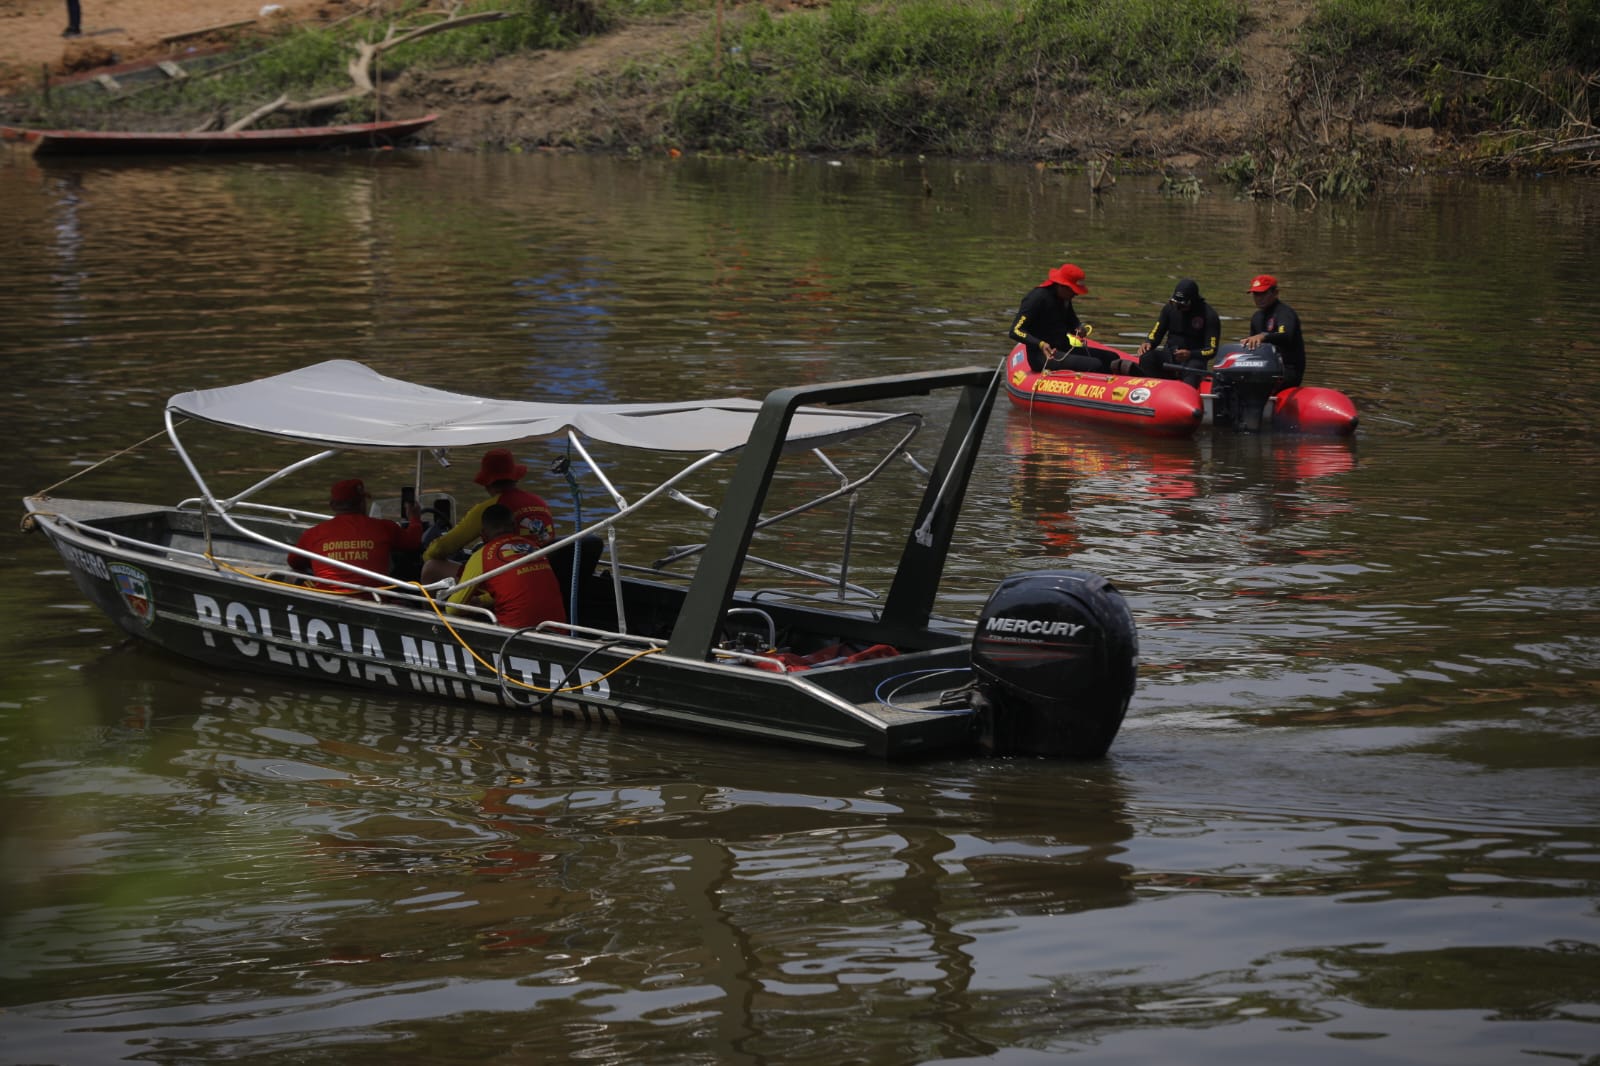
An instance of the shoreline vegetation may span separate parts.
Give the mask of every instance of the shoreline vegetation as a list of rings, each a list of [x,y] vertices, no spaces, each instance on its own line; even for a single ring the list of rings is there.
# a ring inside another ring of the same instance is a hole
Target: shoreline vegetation
[[[238,128],[242,125],[336,123],[435,109],[446,113],[432,139],[449,147],[707,153],[776,157],[821,153],[882,157],[916,155],[1013,159],[1087,171],[1097,187],[1122,171],[1160,172],[1173,194],[1199,193],[1202,173],[1244,195],[1307,203],[1363,199],[1410,172],[1448,167],[1498,173],[1599,170],[1600,0],[886,0],[488,0],[449,6],[388,0],[320,25],[269,21],[229,40],[228,60],[197,76],[113,94],[34,85],[4,100],[7,123],[110,129]]]

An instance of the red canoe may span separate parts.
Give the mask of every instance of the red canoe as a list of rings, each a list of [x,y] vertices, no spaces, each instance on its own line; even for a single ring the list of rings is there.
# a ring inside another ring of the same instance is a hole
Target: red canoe
[[[286,151],[335,147],[387,147],[435,122],[439,116],[432,114],[413,119],[326,126],[203,132],[171,132],[5,129],[4,138],[32,144],[35,156],[75,155],[186,154],[232,153],[246,151]]]
[[[1211,382],[1207,380],[1197,389],[1177,380],[1064,370],[1036,372],[1029,367],[1026,348],[1019,344],[1012,350],[1006,364],[1006,389],[1014,405],[1033,413],[1098,425],[1113,426],[1154,435],[1187,436],[1211,422]],[[1344,436],[1355,433],[1359,414],[1350,398],[1337,390],[1318,387],[1292,387],[1273,394],[1263,415],[1263,424],[1281,432]],[[1126,354],[1092,341],[1088,345],[1127,358]]]

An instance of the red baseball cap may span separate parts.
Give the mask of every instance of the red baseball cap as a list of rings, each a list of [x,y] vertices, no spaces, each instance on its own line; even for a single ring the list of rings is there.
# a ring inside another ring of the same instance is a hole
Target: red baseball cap
[[[332,485],[330,492],[329,503],[335,505],[346,504],[358,502],[366,493],[364,482],[357,478],[340,480]]]
[[[488,452],[483,456],[479,471],[473,481],[485,487],[497,481],[508,480],[515,481],[521,479],[526,472],[526,466],[518,463],[510,451],[505,449],[495,449]]]
[[[1084,283],[1085,272],[1075,264],[1065,263],[1051,271],[1039,287],[1055,284],[1061,284],[1066,286],[1076,294],[1083,295],[1089,291]]]
[[[1269,274],[1262,274],[1253,278],[1248,289],[1249,293],[1256,293],[1265,292],[1276,287],[1278,283],[1277,279]]]

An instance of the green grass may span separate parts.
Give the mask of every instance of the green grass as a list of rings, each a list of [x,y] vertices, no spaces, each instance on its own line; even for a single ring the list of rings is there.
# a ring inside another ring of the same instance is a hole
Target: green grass
[[[709,43],[692,59],[673,107],[673,123],[686,144],[766,152],[836,150],[884,153],[915,151],[982,154],[1002,150],[1017,137],[1016,124],[1068,109],[1080,94],[1098,94],[1097,106],[1173,111],[1219,93],[1243,68],[1234,47],[1244,16],[1243,0],[911,0],[869,6],[853,0],[837,0],[825,9],[773,18],[758,10],[724,38],[724,54],[713,55]]]
[[[1594,76],[1600,49],[1600,0],[1321,0],[1302,31],[1301,59],[1306,68],[1326,78],[1341,97],[1369,94],[1374,80],[1416,93],[1430,123],[1460,131],[1484,126],[1554,126],[1573,118],[1591,119],[1600,101],[1600,88]]]

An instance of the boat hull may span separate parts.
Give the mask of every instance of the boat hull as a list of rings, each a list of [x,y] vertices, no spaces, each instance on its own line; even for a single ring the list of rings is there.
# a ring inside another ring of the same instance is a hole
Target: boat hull
[[[165,132],[8,129],[5,139],[30,144],[36,157],[82,155],[201,154],[307,150],[337,147],[387,147],[413,135],[437,120],[436,113],[414,119],[315,127],[198,132]]]
[[[1029,367],[1026,348],[1019,343],[1009,355],[1006,368],[1006,391],[1014,406],[1039,415],[1163,436],[1191,436],[1203,422],[1207,410],[1199,392],[1181,381],[1067,370],[1036,372]]]
[[[978,752],[971,711],[920,713],[873,706],[873,693],[884,681],[911,671],[948,669],[967,660],[965,641],[911,654],[792,673],[776,673],[747,664],[673,657],[652,642],[581,639],[562,633],[513,631],[485,623],[441,617],[430,609],[383,604],[269,581],[149,551],[123,550],[51,520],[52,505],[70,510],[77,501],[30,501],[31,522],[51,540],[83,594],[128,635],[210,668],[277,675],[297,681],[355,686],[370,693],[547,713],[601,726],[649,726],[897,759]],[[166,513],[129,504],[94,504],[117,510],[119,523],[157,525]],[[564,690],[548,701],[540,698],[549,689]]]
[[[1206,379],[1198,389],[1176,380],[1075,371],[1033,371],[1028,365],[1026,348],[1018,344],[1007,358],[1006,390],[1014,406],[1034,414],[1161,436],[1187,436],[1212,423],[1211,382]],[[1277,432],[1349,437],[1359,426],[1359,413],[1353,401],[1343,392],[1325,387],[1301,386],[1281,390],[1271,397],[1263,411],[1262,425]]]
[[[1273,398],[1270,408],[1270,423],[1273,429],[1282,432],[1332,436],[1348,436],[1354,433],[1359,423],[1359,414],[1353,401],[1341,391],[1323,387],[1299,386],[1279,391]]]

